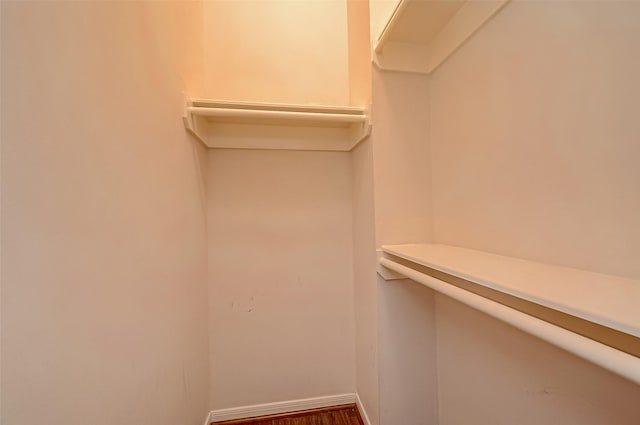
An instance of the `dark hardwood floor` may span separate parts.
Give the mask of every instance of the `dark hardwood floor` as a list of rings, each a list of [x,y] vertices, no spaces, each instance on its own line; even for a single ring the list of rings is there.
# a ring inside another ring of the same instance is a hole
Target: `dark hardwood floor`
[[[252,418],[219,422],[213,422],[212,425],[364,425],[354,403],[349,405],[337,406],[311,410]]]

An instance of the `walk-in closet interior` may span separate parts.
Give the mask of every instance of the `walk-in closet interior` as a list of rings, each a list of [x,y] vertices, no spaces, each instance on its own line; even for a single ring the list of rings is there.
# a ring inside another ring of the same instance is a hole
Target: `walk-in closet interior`
[[[640,425],[640,1],[426,0],[1,1],[1,352],[0,421],[2,425],[199,425],[350,405],[365,425]]]

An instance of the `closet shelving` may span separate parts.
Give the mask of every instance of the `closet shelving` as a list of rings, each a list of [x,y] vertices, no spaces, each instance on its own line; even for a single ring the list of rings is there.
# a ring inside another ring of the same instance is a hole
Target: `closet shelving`
[[[458,300],[610,370],[640,384],[640,281],[636,280],[496,255],[478,251],[436,244],[383,245],[384,256],[379,260],[380,265]]]
[[[202,99],[193,99],[188,101],[184,116],[185,127],[210,148],[273,149],[292,150],[349,151],[369,135],[371,128],[369,115],[365,107],[283,104]]]
[[[430,73],[444,61],[461,45],[510,0],[452,0],[442,1],[400,0],[377,42],[374,51],[374,61],[381,69],[422,73]]]

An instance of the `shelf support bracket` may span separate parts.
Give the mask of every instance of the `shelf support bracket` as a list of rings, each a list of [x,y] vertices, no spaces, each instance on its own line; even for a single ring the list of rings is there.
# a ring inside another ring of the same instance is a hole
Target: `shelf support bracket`
[[[381,259],[384,258],[384,253],[382,249],[376,249],[376,269],[377,273],[380,277],[386,281],[405,280],[410,278],[393,270],[388,268],[381,264]]]

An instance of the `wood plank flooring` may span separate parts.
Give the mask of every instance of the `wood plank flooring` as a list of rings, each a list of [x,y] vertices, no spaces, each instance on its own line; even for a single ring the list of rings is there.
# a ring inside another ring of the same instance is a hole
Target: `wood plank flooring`
[[[212,425],[364,425],[355,404],[336,406],[311,410],[252,418],[219,422],[213,422]]]

